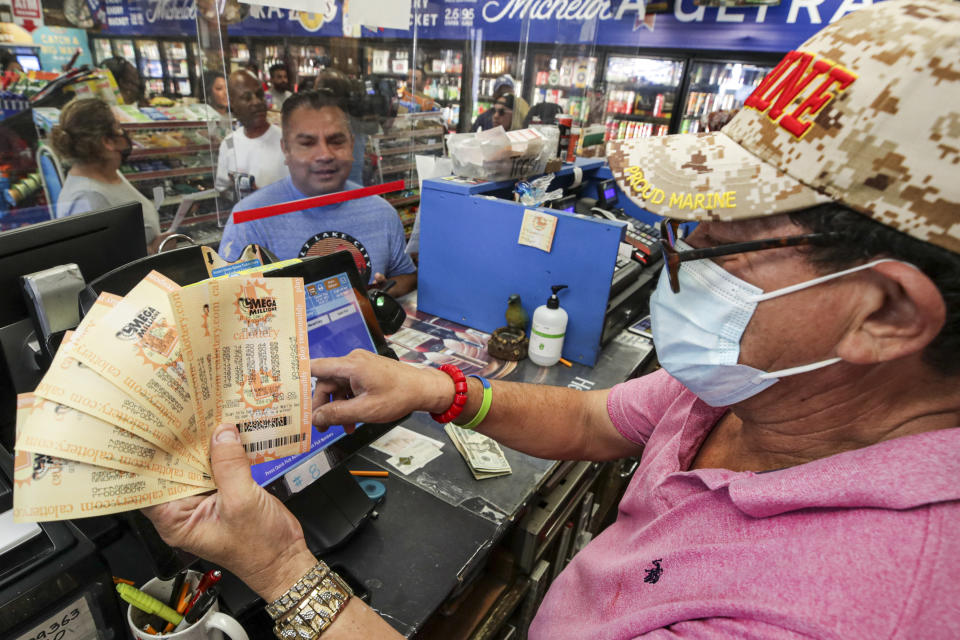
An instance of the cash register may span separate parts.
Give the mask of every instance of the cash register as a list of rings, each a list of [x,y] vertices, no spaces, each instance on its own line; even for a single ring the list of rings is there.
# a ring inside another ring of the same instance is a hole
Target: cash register
[[[656,283],[655,277],[662,265],[662,258],[659,247],[659,231],[653,226],[626,214],[623,208],[618,207],[618,189],[613,178],[598,180],[585,189],[590,195],[578,197],[573,205],[576,213],[627,224],[614,271],[601,341],[605,345],[633,320],[637,318],[637,309],[643,309]]]

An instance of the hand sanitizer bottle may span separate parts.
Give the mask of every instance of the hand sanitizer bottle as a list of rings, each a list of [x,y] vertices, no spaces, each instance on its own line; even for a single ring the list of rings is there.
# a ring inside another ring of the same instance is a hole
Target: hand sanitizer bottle
[[[538,307],[533,315],[528,351],[528,356],[533,363],[542,366],[552,366],[560,360],[568,319],[568,313],[560,307],[557,293],[568,285],[555,285],[551,287],[552,293],[546,304]]]

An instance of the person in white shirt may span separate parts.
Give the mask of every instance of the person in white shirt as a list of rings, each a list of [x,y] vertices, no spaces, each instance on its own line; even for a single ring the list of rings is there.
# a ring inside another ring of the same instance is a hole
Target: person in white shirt
[[[235,174],[248,174],[254,176],[255,188],[261,188],[289,175],[281,148],[282,133],[279,127],[270,124],[266,118],[267,107],[264,97],[264,91],[258,80],[248,70],[239,70],[230,75],[228,85],[232,112],[242,126],[225,138],[220,145],[215,183],[216,189],[224,193],[233,187]]]
[[[291,95],[287,67],[282,63],[278,63],[271,66],[269,70],[271,89],[269,90],[270,104],[270,108],[278,111],[282,109],[283,102]]]

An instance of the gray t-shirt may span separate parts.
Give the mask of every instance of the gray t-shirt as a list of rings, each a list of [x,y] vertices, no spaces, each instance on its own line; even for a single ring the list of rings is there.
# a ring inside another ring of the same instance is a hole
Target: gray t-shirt
[[[142,203],[145,234],[147,244],[153,241],[160,232],[158,213],[154,205],[125,179],[122,174],[118,174],[121,178],[121,183],[106,183],[86,177],[69,175],[64,183],[56,205],[56,218],[64,218],[72,215],[109,208],[136,201]]]

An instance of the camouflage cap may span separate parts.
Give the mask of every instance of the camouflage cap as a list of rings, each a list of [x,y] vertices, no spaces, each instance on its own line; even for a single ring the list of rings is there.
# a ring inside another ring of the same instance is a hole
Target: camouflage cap
[[[767,75],[731,122],[719,132],[636,139],[613,144],[607,159],[623,191],[640,207],[671,218],[736,220],[788,212],[831,201],[840,202],[904,233],[960,253],[960,3],[952,0],[890,0],[854,12],[822,30],[786,57]]]

